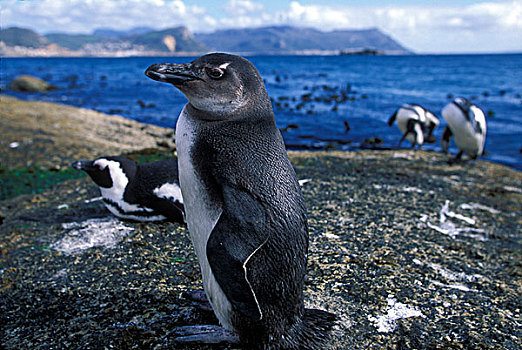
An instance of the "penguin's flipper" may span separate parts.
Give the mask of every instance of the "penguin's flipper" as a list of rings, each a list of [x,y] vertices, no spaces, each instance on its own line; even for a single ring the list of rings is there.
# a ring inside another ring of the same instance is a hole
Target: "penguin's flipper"
[[[172,222],[176,222],[182,224],[184,223],[184,206],[180,202],[173,198],[167,198],[155,196],[156,198],[155,200],[149,203],[149,206],[157,212],[165,216],[168,220]]]
[[[448,125],[446,126],[443,133],[441,141],[441,145],[443,153],[448,153],[450,139],[452,135],[452,132]]]
[[[408,131],[404,133],[401,138],[399,142],[398,147],[400,147],[402,143],[406,138],[409,133],[409,131]]]
[[[258,320],[262,318],[262,312],[258,303],[255,292],[249,280],[249,273],[247,269],[247,264],[252,257],[269,239],[271,230],[267,226],[267,218],[269,214],[259,199],[254,195],[246,190],[224,185],[223,190],[223,211],[210,236],[207,243],[207,258],[215,278],[225,294],[235,309],[253,320]]]
[[[415,127],[415,125],[417,121],[412,119],[409,119],[406,126],[406,131],[402,136],[399,142],[399,147],[409,134],[412,133],[414,136],[414,140],[418,139],[417,138]],[[414,141],[412,144],[412,148],[414,148],[416,143]]]
[[[229,344],[239,344],[240,341],[238,335],[223,328],[215,325],[200,325],[196,326],[187,326],[174,328],[171,332],[176,337],[172,340],[177,343],[189,343],[212,344],[228,343]]]
[[[388,125],[391,127],[395,121],[399,110],[398,110],[389,118],[388,123]]]
[[[484,133],[484,131],[482,127],[481,123],[480,123],[476,121],[475,120],[474,128],[476,133],[481,134],[479,135],[483,135]]]

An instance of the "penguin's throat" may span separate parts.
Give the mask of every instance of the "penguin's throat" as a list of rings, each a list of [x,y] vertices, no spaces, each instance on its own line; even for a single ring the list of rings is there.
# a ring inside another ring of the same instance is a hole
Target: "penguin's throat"
[[[190,103],[193,110],[198,111],[193,115],[198,119],[208,121],[216,121],[229,120],[240,111],[244,104],[233,104],[235,103],[225,104],[201,105]]]
[[[108,162],[113,163],[109,165],[111,170],[112,186],[111,188],[101,188],[102,195],[111,199],[117,202],[123,200],[123,195],[126,187],[129,182],[129,180],[125,174],[119,163],[111,161]]]

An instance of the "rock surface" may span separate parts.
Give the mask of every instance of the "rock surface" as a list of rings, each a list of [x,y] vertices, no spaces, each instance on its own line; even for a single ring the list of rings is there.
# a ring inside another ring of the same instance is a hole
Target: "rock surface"
[[[116,155],[149,148],[156,148],[164,150],[171,150],[175,148],[173,140],[174,134],[173,130],[140,123],[114,115],[110,116],[91,110],[44,102],[27,102],[0,94],[0,130],[2,134],[0,141],[0,165],[7,168],[16,168],[34,164],[47,167],[69,166],[72,161],[80,159],[91,159],[99,156]]]
[[[24,92],[44,92],[58,89],[57,87],[39,78],[27,75],[22,75],[17,77],[9,84],[8,88],[15,91]]]
[[[393,150],[389,151],[331,152],[291,152],[290,157],[303,184],[303,189],[309,213],[310,235],[309,268],[305,292],[307,305],[336,313],[340,320],[331,349],[520,349],[522,345],[520,330],[522,271],[521,229],[522,173],[497,164],[482,161],[449,166],[445,156],[429,152]],[[18,196],[0,203],[0,346],[7,349],[89,348],[196,349],[225,349],[231,346],[192,347],[173,344],[171,330],[177,326],[217,322],[211,313],[200,310],[181,296],[184,291],[201,288],[199,269],[186,228],[172,223],[134,223],[115,220],[96,198],[100,195],[88,178],[64,181],[43,194]],[[107,121],[106,135],[112,139],[117,131],[146,133],[148,127],[123,120],[133,126],[120,129]],[[87,149],[87,141],[68,143],[69,152],[91,152],[91,157],[102,152],[97,142]],[[2,106],[19,115],[29,106],[12,99]],[[46,148],[47,156],[69,161],[54,143]],[[74,108],[40,103],[39,116],[47,108],[74,112]],[[111,116],[95,113],[96,118],[113,120]],[[42,135],[25,135],[35,140]]]

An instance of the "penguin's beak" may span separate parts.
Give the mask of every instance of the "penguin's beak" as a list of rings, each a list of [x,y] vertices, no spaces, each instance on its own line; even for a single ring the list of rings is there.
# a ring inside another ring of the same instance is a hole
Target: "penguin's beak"
[[[435,143],[436,141],[436,139],[434,135],[432,134],[430,134],[425,141],[427,143]]]
[[[93,162],[91,161],[75,161],[70,165],[74,168],[78,170],[88,171],[94,169]]]
[[[145,72],[145,75],[153,80],[170,83],[176,86],[185,84],[190,81],[197,80],[201,80],[194,68],[192,64],[183,64],[163,63],[153,64],[154,65],[149,66]]]

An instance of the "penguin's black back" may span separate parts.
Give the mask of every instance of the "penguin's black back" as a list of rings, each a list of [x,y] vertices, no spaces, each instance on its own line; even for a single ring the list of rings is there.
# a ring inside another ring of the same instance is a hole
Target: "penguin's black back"
[[[153,191],[166,183],[175,184],[179,186],[178,173],[178,165],[176,159],[168,159],[159,161],[147,163],[136,164],[136,170],[134,176],[127,186],[124,195],[124,200],[130,203],[137,203],[150,208],[165,216],[170,220],[179,222],[183,222],[183,218],[182,213],[183,207],[181,203],[176,203],[171,200],[164,198],[158,198]]]

